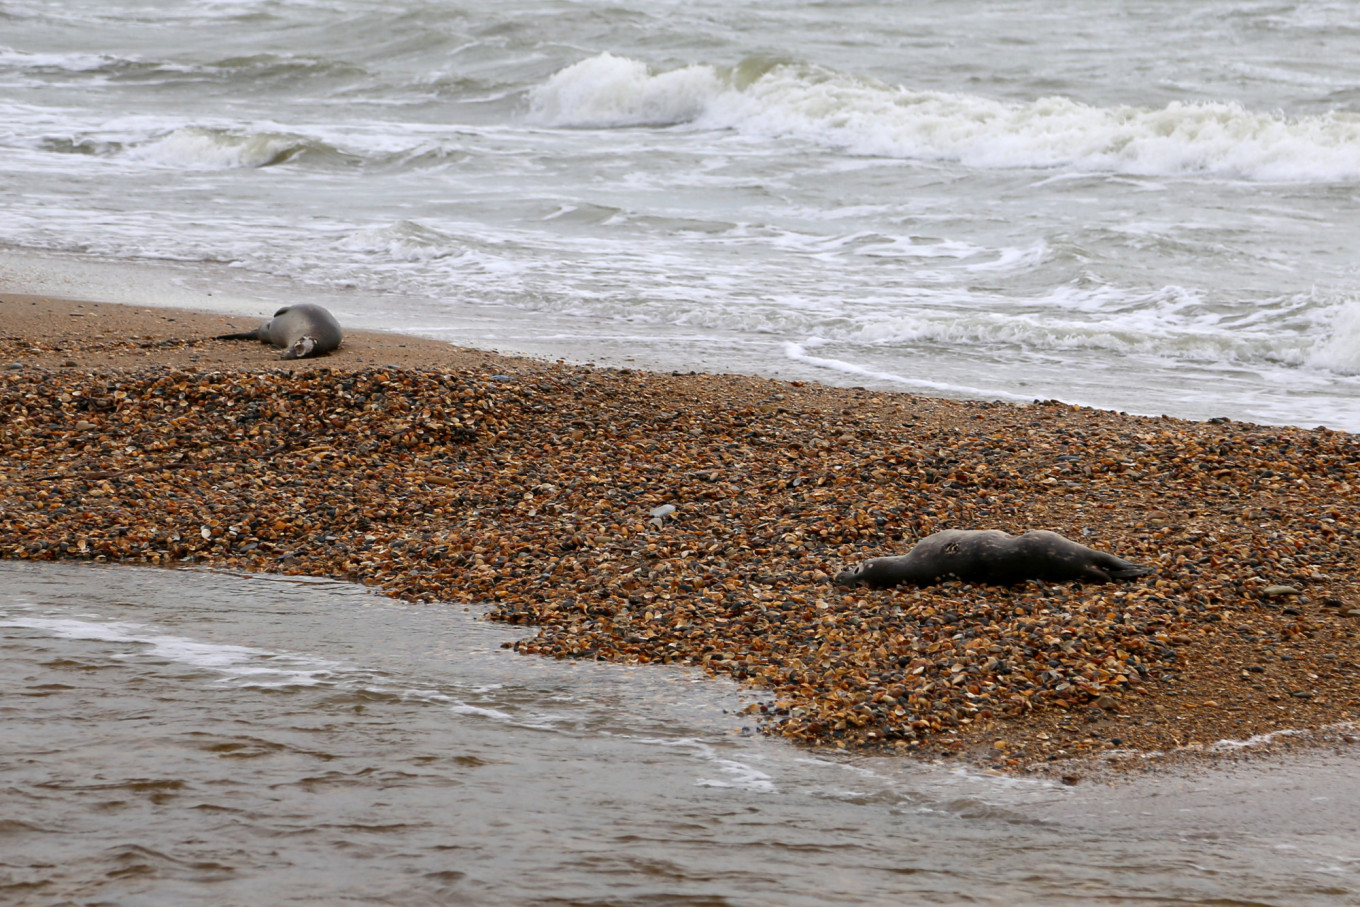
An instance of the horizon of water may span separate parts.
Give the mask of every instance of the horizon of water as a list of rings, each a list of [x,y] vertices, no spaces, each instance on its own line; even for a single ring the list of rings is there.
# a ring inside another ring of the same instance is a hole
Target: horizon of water
[[[1011,400],[1056,399],[1131,412],[1360,429],[1360,31],[1347,4],[1332,2],[1040,2],[590,2],[169,0],[9,0],[0,4],[0,287],[261,314],[289,300],[323,301],[352,327],[389,329],[494,349],[667,370],[732,371],[951,396]]]

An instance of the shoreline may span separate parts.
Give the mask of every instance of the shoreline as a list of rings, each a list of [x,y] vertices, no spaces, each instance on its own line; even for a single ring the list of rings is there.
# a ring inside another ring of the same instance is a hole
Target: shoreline
[[[1244,750],[1215,751],[1216,742],[1276,734],[1250,754],[1356,743],[1360,706],[1360,576],[1352,549],[1360,530],[1360,440],[1344,432],[1131,416],[1061,404],[969,402],[732,375],[662,374],[511,357],[400,335],[348,331],[340,351],[322,358],[284,362],[266,344],[207,340],[216,333],[254,328],[257,318],[0,293],[0,557],[73,558],[325,575],[373,585],[401,598],[491,604],[491,618],[540,628],[517,649],[559,657],[695,664],[760,690],[756,718],[767,731],[804,743],[963,760],[983,767],[1074,776],[1189,759],[1241,759]],[[918,538],[943,528],[1050,529],[1158,570],[1131,584],[839,590],[827,577],[861,558],[905,551]],[[670,503],[676,512],[655,520],[651,510]]]

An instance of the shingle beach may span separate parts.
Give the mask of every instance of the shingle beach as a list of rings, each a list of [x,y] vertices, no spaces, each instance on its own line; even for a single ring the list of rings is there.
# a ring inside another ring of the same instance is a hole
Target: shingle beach
[[[1360,442],[1343,432],[1132,416],[1054,403],[963,402],[747,377],[652,373],[514,358],[395,335],[356,334],[331,357],[284,363],[265,345],[208,340],[214,333],[253,327],[255,319],[5,295],[0,303],[0,557],[80,559],[330,576],[370,585],[403,599],[488,606],[488,617],[526,626],[520,652],[564,658],[690,665],[749,684],[756,704],[732,724],[809,744],[957,759],[1011,771],[1142,767],[1161,754],[1227,758],[1293,745],[1354,747],[1360,715]],[[1157,570],[1130,583],[841,589],[829,577],[863,558],[905,552],[919,538],[944,528],[1046,529]]]

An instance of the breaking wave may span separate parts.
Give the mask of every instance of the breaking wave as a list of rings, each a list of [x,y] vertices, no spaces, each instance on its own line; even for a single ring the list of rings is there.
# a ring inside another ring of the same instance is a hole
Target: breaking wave
[[[1338,112],[1317,116],[1288,117],[1278,112],[1256,112],[1232,102],[1176,102],[1160,108],[1090,106],[1064,97],[1046,97],[1019,104],[972,95],[911,89],[816,66],[756,57],[730,69],[698,64],[656,73],[639,61],[603,53],[562,69],[530,93],[530,121],[554,127],[603,128],[688,125],[708,129],[731,129],[747,135],[807,141],[859,155],[956,162],[979,168],[1053,168],[1146,175],[1200,175],[1262,181],[1336,182],[1360,179],[1360,115]]]
[[[303,156],[340,159],[345,155],[328,144],[299,135],[279,132],[249,132],[203,127],[183,127],[126,151],[131,158],[155,165],[190,170],[220,170],[262,168],[287,163]]]

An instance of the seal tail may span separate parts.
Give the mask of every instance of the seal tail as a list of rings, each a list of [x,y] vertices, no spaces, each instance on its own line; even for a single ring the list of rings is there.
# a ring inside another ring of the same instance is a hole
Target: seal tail
[[[258,328],[248,332],[241,332],[218,335],[212,338],[218,340],[260,340],[261,336]]]

